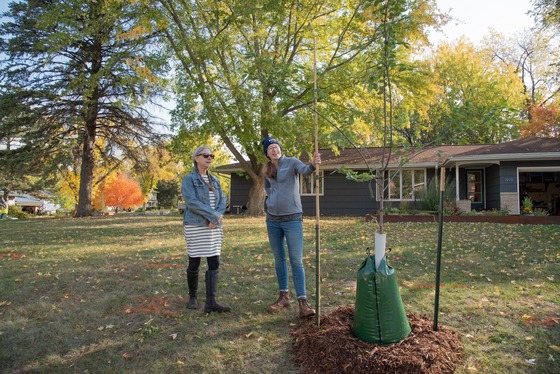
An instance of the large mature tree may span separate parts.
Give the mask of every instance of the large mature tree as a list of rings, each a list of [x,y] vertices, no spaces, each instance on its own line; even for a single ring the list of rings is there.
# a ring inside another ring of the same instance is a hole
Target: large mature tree
[[[492,34],[485,41],[487,48],[491,50],[496,60],[512,69],[519,76],[523,86],[523,93],[525,98],[523,119],[527,121],[522,128],[522,135],[535,135],[556,134],[559,125],[556,119],[556,113],[560,104],[560,49],[558,45],[560,39],[553,33],[539,28],[535,28],[530,30],[526,30],[518,36],[509,38],[499,34]]]
[[[524,103],[523,88],[521,80],[513,68],[502,62],[495,59],[491,50],[477,47],[465,38],[452,43],[442,43],[430,58],[430,62],[433,79],[434,94],[430,100],[430,108],[428,112],[428,120],[419,133],[423,139],[422,143],[472,144],[481,143],[497,143],[517,138]]]
[[[19,146],[2,153],[0,162],[18,163],[21,170],[31,170],[38,165],[44,169],[50,166],[70,165],[78,158],[80,182],[77,216],[91,215],[93,171],[98,161],[117,162],[125,158],[140,160],[139,145],[157,142],[161,137],[154,129],[155,120],[143,105],[163,91],[158,76],[166,70],[165,56],[156,49],[155,34],[150,31],[149,15],[138,3],[113,0],[68,0],[64,1],[28,0],[9,3],[9,11],[3,15],[9,19],[0,26],[1,41],[0,52],[5,56],[0,65],[0,95],[14,97],[21,103],[10,112],[10,118],[17,120],[0,122],[0,142],[5,142],[6,127],[18,137]],[[103,148],[97,147],[96,139],[104,139]]]
[[[331,118],[344,132],[345,126],[352,126],[355,109],[351,102],[359,90],[363,88],[367,65],[364,52],[379,42],[379,25],[368,1],[313,0],[289,1],[238,0],[183,2],[168,0],[153,0],[162,13],[164,29],[178,62],[178,99],[174,119],[184,134],[196,134],[201,137],[211,134],[219,136],[236,159],[241,162],[253,185],[249,195],[248,210],[250,214],[260,214],[263,210],[264,193],[261,166],[265,160],[260,143],[263,137],[269,134],[281,139],[285,153],[295,155],[304,150],[311,151],[313,142],[313,112],[301,108],[312,108],[315,93],[319,98],[321,145],[330,145],[330,139],[341,139],[324,119]],[[421,29],[435,23],[433,1],[411,1],[406,4],[409,9],[410,23]],[[313,65],[314,39],[317,46],[318,93],[313,91]]]
[[[534,8],[531,12],[538,24],[546,28],[556,28],[556,30],[560,30],[560,1],[556,0],[531,0]]]

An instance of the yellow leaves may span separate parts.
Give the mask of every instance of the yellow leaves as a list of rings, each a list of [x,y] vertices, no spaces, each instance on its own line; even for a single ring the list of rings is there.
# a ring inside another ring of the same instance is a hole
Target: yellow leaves
[[[560,352],[560,346],[554,345],[550,345],[549,348],[553,349],[555,351]]]
[[[117,40],[131,40],[139,38],[151,32],[148,28],[143,25],[138,25],[126,31],[127,32],[120,33],[116,36]]]

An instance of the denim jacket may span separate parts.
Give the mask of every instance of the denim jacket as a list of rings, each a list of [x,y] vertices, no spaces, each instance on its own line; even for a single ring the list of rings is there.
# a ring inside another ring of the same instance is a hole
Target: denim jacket
[[[210,197],[209,190],[201,176],[197,170],[193,170],[183,178],[182,182],[181,191],[185,204],[185,208],[183,218],[183,223],[196,226],[207,226],[209,222],[217,225],[220,216],[224,214],[226,209],[226,197],[222,189],[218,179],[209,174],[209,181],[214,188],[216,208],[212,209],[210,205]]]

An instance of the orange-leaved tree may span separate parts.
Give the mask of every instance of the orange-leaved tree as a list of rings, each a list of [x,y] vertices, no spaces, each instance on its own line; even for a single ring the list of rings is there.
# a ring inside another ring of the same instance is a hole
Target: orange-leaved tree
[[[556,105],[554,102],[546,106],[544,105],[532,105],[530,108],[530,118],[528,123],[521,131],[523,137],[536,136],[558,138],[560,138],[560,105]]]
[[[140,185],[137,181],[133,180],[123,173],[111,182],[107,183],[104,189],[104,197],[105,205],[114,207],[115,212],[125,209],[134,208],[143,204],[144,200]]]

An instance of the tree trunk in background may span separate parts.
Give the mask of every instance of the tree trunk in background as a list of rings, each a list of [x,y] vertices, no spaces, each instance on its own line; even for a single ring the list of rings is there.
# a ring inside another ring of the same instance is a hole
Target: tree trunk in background
[[[94,142],[95,136],[90,133],[89,128],[84,140],[80,178],[79,196],[76,217],[84,217],[92,215],[92,187],[94,159]]]
[[[247,207],[247,214],[252,215],[259,216],[265,214],[264,207],[265,193],[264,186],[264,182],[263,177],[259,175],[255,178],[252,178],[252,186],[249,192]]]

